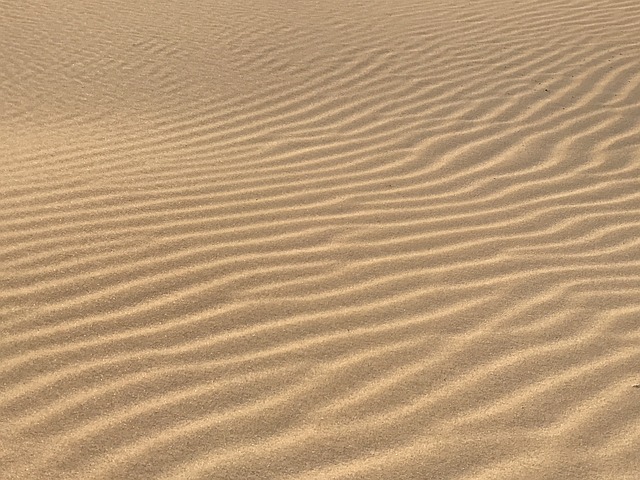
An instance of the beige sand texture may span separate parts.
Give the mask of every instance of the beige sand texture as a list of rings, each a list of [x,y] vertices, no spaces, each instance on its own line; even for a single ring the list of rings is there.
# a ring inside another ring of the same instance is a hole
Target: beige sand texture
[[[494,480],[594,479],[640,479],[640,173],[640,3],[636,0],[198,0],[0,0],[0,479],[287,479]]]

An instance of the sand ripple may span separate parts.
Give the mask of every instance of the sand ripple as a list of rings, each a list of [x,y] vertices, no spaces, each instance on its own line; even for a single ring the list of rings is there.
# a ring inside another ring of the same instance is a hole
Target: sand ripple
[[[640,4],[629,0],[455,1],[284,2],[280,1],[125,2],[118,0],[0,2],[0,432],[0,479],[565,479],[636,479],[640,467],[640,345]]]

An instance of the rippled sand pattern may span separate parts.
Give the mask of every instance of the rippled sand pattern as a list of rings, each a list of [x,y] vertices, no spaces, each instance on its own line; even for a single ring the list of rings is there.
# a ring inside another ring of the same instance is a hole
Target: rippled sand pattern
[[[498,0],[244,1],[0,0],[0,479],[399,479],[582,479],[640,479],[640,3],[636,0]]]

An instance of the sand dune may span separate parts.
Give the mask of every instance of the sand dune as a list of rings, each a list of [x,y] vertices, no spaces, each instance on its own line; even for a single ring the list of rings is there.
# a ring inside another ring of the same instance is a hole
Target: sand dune
[[[381,0],[338,2],[268,0],[177,2],[102,0],[0,2],[0,479],[640,479],[640,356],[640,3],[628,0],[454,1]]]

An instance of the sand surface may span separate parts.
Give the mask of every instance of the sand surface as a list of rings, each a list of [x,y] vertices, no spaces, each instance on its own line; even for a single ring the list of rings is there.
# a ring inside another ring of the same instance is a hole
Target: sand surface
[[[529,480],[640,479],[640,3],[636,0],[327,0],[64,0],[0,0],[0,479],[250,479]]]

